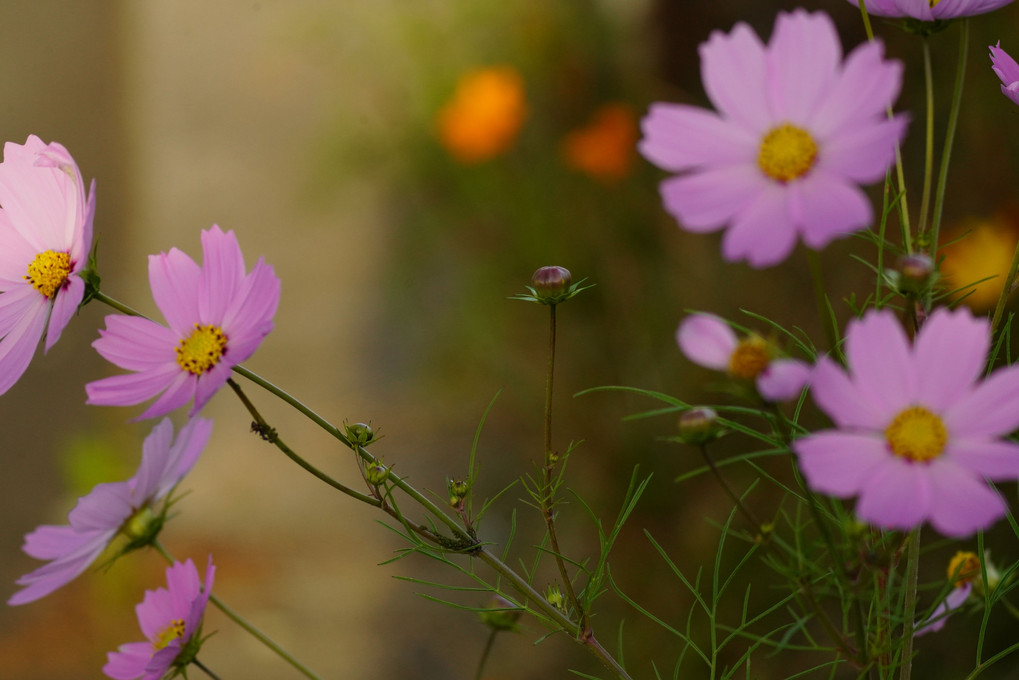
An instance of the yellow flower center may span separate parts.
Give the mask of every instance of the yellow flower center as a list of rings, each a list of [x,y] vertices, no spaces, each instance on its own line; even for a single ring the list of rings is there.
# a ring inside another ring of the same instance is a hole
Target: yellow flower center
[[[161,631],[154,641],[152,641],[153,651],[158,651],[164,648],[174,640],[183,636],[185,631],[185,623],[183,619],[176,619],[171,621],[167,627]]]
[[[980,577],[981,575],[981,568],[979,559],[975,553],[968,551],[958,551],[951,559],[948,566],[947,573],[949,579],[954,581],[954,587],[960,587]]]
[[[758,165],[765,174],[778,181],[785,183],[796,179],[807,173],[814,164],[818,150],[815,142],[807,130],[788,124],[784,124],[767,132],[761,143],[758,159]]]
[[[750,336],[741,340],[730,357],[728,373],[735,377],[745,379],[753,379],[765,369],[770,361],[771,357],[768,346],[764,339],[757,336]]]
[[[932,9],[942,0],[929,0],[929,5],[931,9]]]
[[[176,349],[177,361],[181,368],[195,375],[201,375],[206,371],[215,366],[226,350],[227,338],[219,327],[211,325],[202,326],[196,323],[195,329],[188,338],[182,339]]]
[[[51,299],[59,288],[63,286],[67,280],[71,267],[69,253],[47,250],[36,255],[32,262],[28,265],[27,274],[23,278],[46,297]]]
[[[926,462],[938,457],[942,454],[948,435],[946,428],[940,417],[921,406],[912,406],[900,412],[885,430],[885,436],[893,454],[917,462]]]

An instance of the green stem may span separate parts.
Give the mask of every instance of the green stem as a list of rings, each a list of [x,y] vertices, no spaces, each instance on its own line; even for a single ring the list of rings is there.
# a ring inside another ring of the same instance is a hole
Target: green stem
[[[741,498],[736,494],[722,474],[712,457],[709,453],[706,445],[702,444],[698,447],[702,455],[710,470],[724,491],[729,497],[751,525],[758,540],[763,540],[768,536],[763,526],[750,509],[743,503]]]
[[[1003,287],[996,304],[994,313],[992,317],[991,328],[992,336],[996,331],[1002,319],[1006,303],[1016,282],[1017,274],[1019,274],[1019,241],[1016,246]]]
[[[909,543],[906,570],[903,633],[903,642],[901,654],[900,680],[910,680],[912,668],[913,647],[918,578],[920,537],[920,528],[915,528],[908,537]]]
[[[935,261],[940,235],[940,230],[949,165],[961,106],[967,59],[969,32],[969,18],[963,18],[960,36],[959,55],[957,65],[953,94],[939,172],[938,183],[935,196],[934,209],[931,228],[931,244],[930,255]]]
[[[214,594],[210,593],[209,601],[229,618],[292,666],[304,676],[313,680],[321,680],[320,676],[317,675],[265,634],[263,633],[228,606]],[[177,561],[158,540],[154,540],[152,545],[168,563],[172,564]]]
[[[214,680],[221,680],[217,674],[212,671],[196,658],[193,658],[191,662],[200,669],[207,675]]]
[[[836,332],[826,299],[826,294],[819,257],[816,251],[808,249],[807,254],[814,295],[820,321],[830,350],[836,350]]]
[[[475,676],[475,680],[482,680],[483,672],[499,631],[498,629],[493,628],[488,637],[479,662]]]
[[[552,405],[556,342],[556,304],[550,304],[549,348],[546,380],[544,422],[544,455],[542,501],[542,513],[548,532],[551,551],[570,603],[580,618],[580,630],[586,627],[586,614],[581,607],[565,565],[557,537],[555,526],[555,494],[552,477],[557,457],[552,449]]]
[[[922,245],[927,226],[927,217],[930,199],[933,169],[934,123],[934,109],[933,76],[929,40],[925,37],[922,41],[922,46],[925,80],[926,123],[925,128],[925,155],[920,213],[917,228],[917,239]]]

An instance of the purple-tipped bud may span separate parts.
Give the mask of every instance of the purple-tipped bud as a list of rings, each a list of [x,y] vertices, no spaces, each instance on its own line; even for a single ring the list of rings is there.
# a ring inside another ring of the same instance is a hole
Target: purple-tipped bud
[[[531,280],[531,287],[542,297],[555,297],[566,293],[572,282],[571,273],[566,268],[558,266],[544,266],[535,271]]]
[[[693,445],[702,445],[718,437],[720,433],[720,429],[718,425],[718,415],[713,409],[706,407],[696,407],[683,412],[679,418],[678,424],[679,438],[685,443]]]
[[[371,462],[366,462],[364,468],[364,473],[366,481],[373,486],[378,486],[384,483],[390,474],[390,469],[379,461],[373,461]]]
[[[904,256],[900,262],[900,271],[903,281],[922,286],[926,285],[934,271],[934,264],[931,257],[923,253],[916,253]]]

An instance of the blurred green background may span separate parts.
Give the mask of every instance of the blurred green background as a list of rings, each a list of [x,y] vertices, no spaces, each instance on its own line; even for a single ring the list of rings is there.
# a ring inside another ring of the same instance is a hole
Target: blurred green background
[[[373,449],[420,487],[444,494],[445,478],[463,476],[474,431],[489,400],[500,393],[480,440],[481,494],[493,494],[541,458],[546,311],[513,300],[539,265],[558,264],[598,285],[561,309],[554,446],[584,440],[571,460],[569,484],[610,522],[634,465],[655,478],[614,553],[613,575],[624,590],[681,628],[692,600],[640,532],[646,527],[689,574],[711,564],[728,501],[710,480],[671,481],[699,464],[692,452],[660,440],[673,433],[674,417],[622,421],[654,403],[616,392],[571,397],[583,388],[617,384],[659,390],[690,400],[718,400],[710,374],[682,359],[672,337],[685,308],[708,310],[748,324],[741,307],[820,337],[802,248],[782,267],[761,271],[721,262],[718,237],[683,233],[660,207],[656,183],[664,176],[632,152],[636,122],[653,100],[704,103],[696,47],[712,32],[746,20],[767,40],[777,10],[802,6],[830,11],[848,48],[864,39],[857,9],[843,1],[751,3],[741,0],[511,0],[502,3],[452,0],[150,2],[1,0],[0,5],[0,137],[21,143],[30,132],[65,144],[97,187],[96,229],[105,292],[151,314],[145,256],[176,246],[200,258],[199,232],[213,223],[236,230],[249,265],[264,254],[284,283],[277,327],[247,366],[297,394],[334,422],[368,420],[385,436]],[[216,419],[213,443],[181,488],[191,490],[162,539],[178,557],[217,561],[216,592],[326,678],[471,678],[487,633],[474,616],[415,597],[422,588],[391,577],[452,578],[424,559],[377,567],[403,545],[370,512],[309,477],[248,433],[248,417],[231,395],[222,393],[204,412]],[[0,402],[5,444],[0,449],[0,582],[8,585],[38,564],[20,552],[21,537],[40,523],[63,523],[75,500],[95,483],[132,475],[150,423],[126,423],[140,410],[86,408],[82,385],[112,372],[89,347],[107,311],[93,303]],[[120,560],[108,573],[90,573],[40,602],[0,610],[0,676],[25,680],[99,678],[106,651],[138,637],[132,605],[162,581],[163,564],[151,553]],[[1019,110],[1001,95],[984,47],[996,40],[1019,52],[1019,7],[973,21],[963,110],[946,210],[947,225],[996,221],[1013,232],[1019,151]],[[512,70],[521,91],[495,92],[515,107],[487,158],[466,158],[444,146],[440,120],[466,74],[488,66]],[[567,678],[566,669],[598,670],[576,645],[558,636],[532,646],[543,631],[529,620],[521,634],[498,639],[486,678]],[[637,677],[651,677],[650,661],[671,670],[680,643],[609,594],[594,625],[612,649],[621,616],[628,663]],[[218,631],[200,658],[225,678],[284,678],[295,674],[220,615],[210,611],[206,629]],[[293,447],[351,486],[359,483],[350,456],[252,386],[250,394]],[[918,40],[876,21],[890,55],[907,63],[907,85],[896,107],[915,119],[904,152],[915,194],[921,165],[922,78]],[[921,642],[917,677],[957,677],[971,666],[975,616]],[[872,287],[871,275],[848,255],[873,258],[872,246],[847,238],[821,254],[833,300]],[[506,540],[512,508],[520,512],[514,557],[529,559],[542,527],[516,487],[498,502],[481,530],[496,545]],[[932,37],[940,144],[954,68],[959,26]],[[563,549],[577,558],[597,547],[591,522],[576,503],[562,507]],[[753,677],[782,678],[820,661],[762,656]],[[996,618],[990,647],[1015,642],[1016,621]],[[988,539],[1001,560],[1019,559],[1014,539],[997,532]],[[935,582],[955,545],[934,549],[923,576]],[[746,576],[762,595],[777,579],[760,568]],[[751,470],[735,467],[732,484],[743,489],[755,478]],[[1015,677],[1016,662],[1005,662],[982,677]],[[704,669],[688,658],[682,678],[705,678]],[[753,500],[765,516],[775,505],[763,489]],[[555,577],[547,563],[536,581],[541,588]]]

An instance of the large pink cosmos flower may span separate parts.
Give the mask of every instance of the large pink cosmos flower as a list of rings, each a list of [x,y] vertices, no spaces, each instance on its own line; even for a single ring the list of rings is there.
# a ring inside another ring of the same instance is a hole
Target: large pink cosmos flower
[[[883,528],[909,530],[928,520],[942,535],[963,536],[988,527],[1007,510],[1004,501],[983,481],[1019,478],[1019,445],[1002,438],[1019,427],[1019,365],[1001,369],[981,381],[990,342],[990,326],[986,319],[975,319],[965,307],[953,312],[943,308],[930,315],[912,345],[891,311],[872,311],[849,324],[845,343],[848,373],[827,357],[819,360],[812,377],[812,393],[817,404],[831,417],[837,427],[798,439],[793,445],[810,488],[842,498],[857,496],[856,514],[863,520]]]
[[[802,361],[774,356],[773,348],[762,338],[753,334],[741,340],[724,320],[712,314],[696,313],[686,317],[677,329],[676,338],[681,351],[694,363],[715,370],[722,371],[735,378],[754,381],[758,393],[765,399],[772,402],[783,401],[797,397],[810,380],[810,367]]]
[[[1019,65],[1008,53],[1001,49],[1000,41],[994,46],[989,46],[992,69],[1002,82],[1001,91],[1015,103],[1019,105]]]
[[[77,166],[65,147],[57,143],[46,144],[32,134],[23,145],[6,142],[0,170],[0,308],[0,395],[10,389],[26,370],[42,337],[47,351],[55,344],[82,300],[85,286],[80,275],[87,263],[92,236],[94,208],[94,180],[86,200],[83,181]]]
[[[116,680],[161,680],[172,666],[184,667],[194,659],[198,651],[203,617],[210,597],[214,579],[215,569],[210,555],[203,586],[195,565],[189,558],[185,563],[176,562],[166,570],[167,587],[146,591],[143,601],[135,607],[140,629],[148,640],[121,645],[116,652],[108,652],[108,663],[102,669],[107,676]]]
[[[19,605],[37,600],[70,582],[86,569],[106,548],[119,531],[126,528],[131,519],[139,516],[168,494],[192,468],[207,443],[211,433],[212,421],[196,417],[181,428],[174,442],[172,423],[167,419],[162,420],[144,441],[141,463],[135,475],[126,481],[100,484],[79,500],[69,515],[69,525],[45,525],[26,535],[23,549],[30,557],[50,562],[17,580],[17,584],[24,587],[7,600],[9,605]]]
[[[820,249],[835,238],[869,226],[873,217],[871,204],[857,185],[881,180],[894,157],[895,146],[904,134],[908,119],[901,115],[889,120],[885,113],[900,91],[902,68],[898,62],[883,60],[883,47],[878,41],[858,46],[842,63],[842,51],[835,27],[828,14],[797,11],[779,14],[771,41],[766,47],[747,24],[738,23],[729,34],[714,32],[700,48],[702,78],[706,92],[719,113],[681,104],[655,103],[641,123],[644,137],[638,147],[642,154],[661,168],[681,175],[664,181],[660,188],[665,207],[687,231],[710,232],[728,227],[722,242],[723,256],[730,261],[745,260],[757,268],[777,264],[790,254],[799,234],[810,248]]]
[[[1014,0],[866,0],[866,10],[871,15],[894,17],[910,17],[924,21],[945,20],[965,16],[977,15],[989,12],[1011,3]],[[859,0],[848,0],[851,4],[859,6]]]
[[[216,225],[202,233],[203,263],[201,267],[179,249],[149,257],[149,279],[155,301],[168,323],[169,328],[142,317],[110,315],[93,346],[105,359],[135,374],[114,376],[86,384],[89,405],[134,405],[162,393],[138,419],[161,416],[194,399],[190,415],[197,413],[229,378],[232,367],[248,359],[273,327],[273,319],[280,297],[280,281],[261,257],[250,273],[246,275],[243,257],[233,231],[224,232]]]

